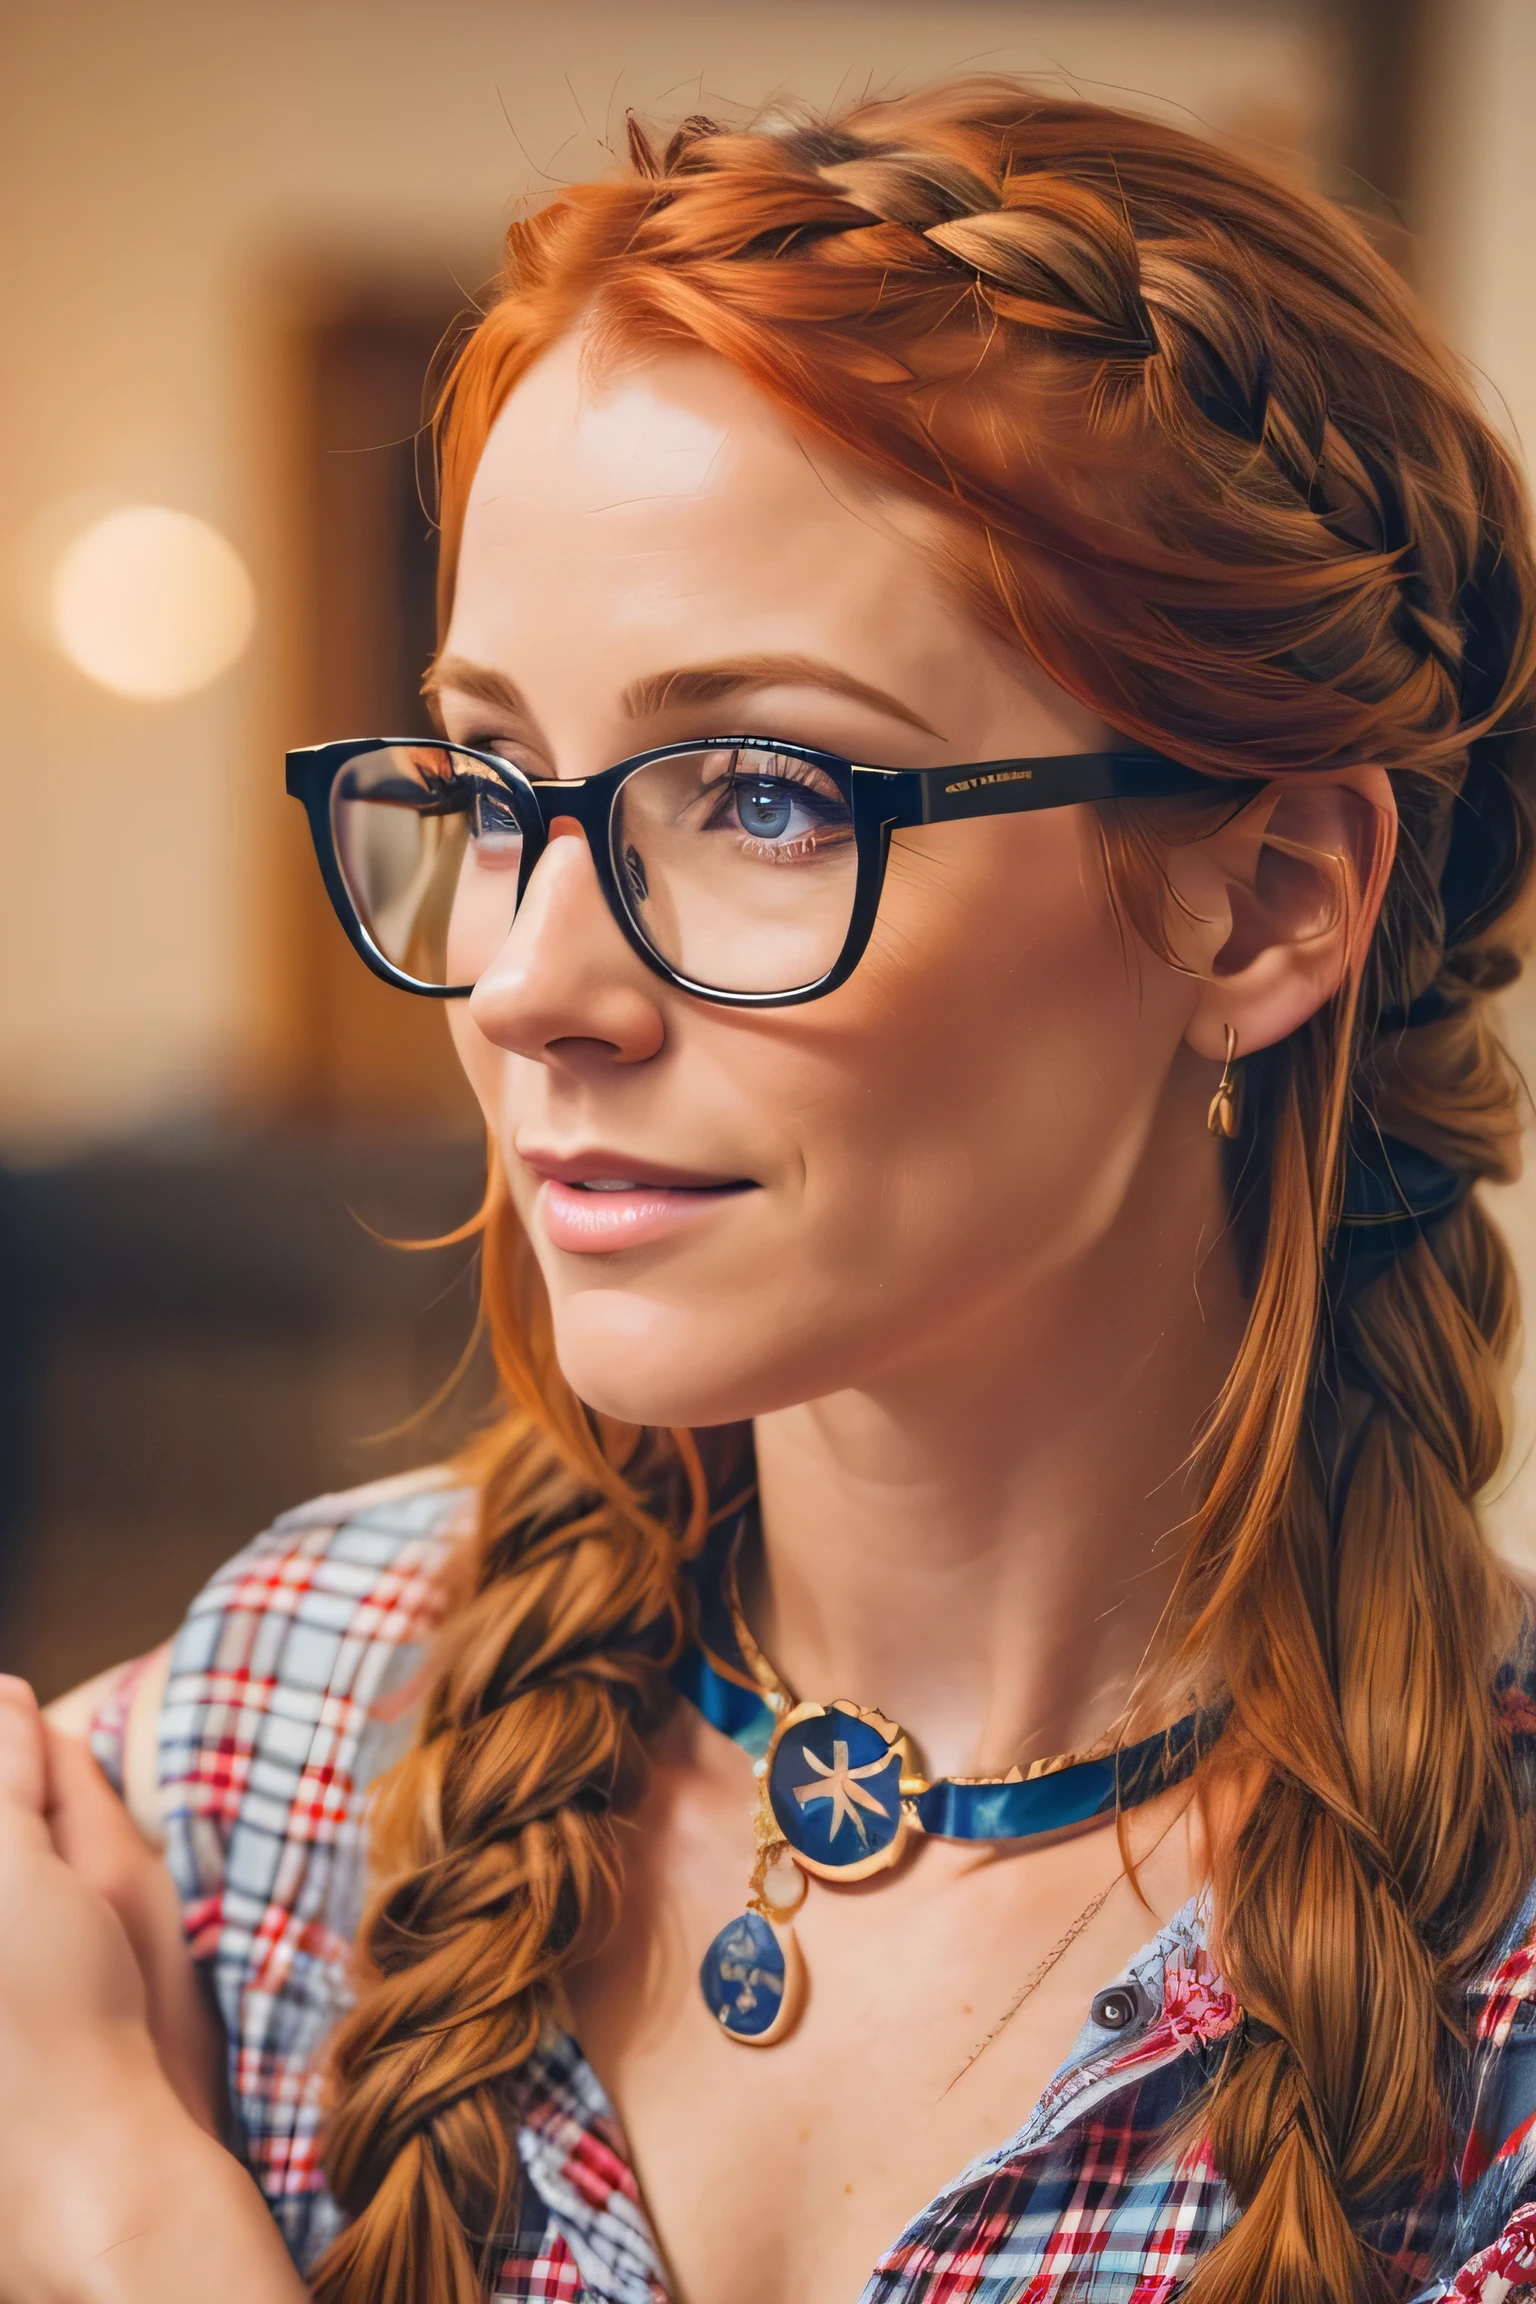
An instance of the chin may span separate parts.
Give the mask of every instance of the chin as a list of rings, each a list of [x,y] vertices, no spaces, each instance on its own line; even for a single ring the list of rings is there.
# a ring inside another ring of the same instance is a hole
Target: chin
[[[553,1304],[554,1343],[561,1370],[580,1399],[594,1411],[634,1424],[699,1428],[745,1421],[804,1396],[804,1376],[767,1365],[754,1325],[700,1318],[698,1314],[630,1289],[586,1288]]]

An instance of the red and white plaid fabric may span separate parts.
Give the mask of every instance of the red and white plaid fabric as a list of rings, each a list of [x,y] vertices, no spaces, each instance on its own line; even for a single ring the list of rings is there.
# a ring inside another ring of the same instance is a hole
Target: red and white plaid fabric
[[[299,2263],[305,2266],[340,2226],[317,2159],[320,2054],[346,1993],[346,1957],[363,1898],[365,1792],[408,1735],[413,1680],[435,1618],[444,1556],[472,1520],[473,1498],[430,1472],[312,1504],[281,1520],[212,1579],[176,1637],[160,1726],[160,1770],[169,1852],[195,1951],[209,1966],[228,2036],[235,2137]],[[1117,1981],[1136,1979],[1150,2016],[1128,2034],[1085,2025],[1066,2062],[1017,2132],[959,2174],[907,2227],[873,2269],[859,2304],[1167,2304],[1234,2215],[1234,2204],[1202,2141],[1169,2144],[1240,2014],[1210,1958],[1193,1905],[1153,1938]],[[1417,2303],[1504,2304],[1536,2288],[1536,1897],[1475,1990],[1459,2172],[1425,2197],[1385,2205],[1367,2235],[1398,2266]],[[517,2232],[505,2234],[491,2304],[667,2304],[665,2271],[614,2114],[574,2041],[550,2033],[523,2075],[516,2137],[524,2176]],[[92,1738],[104,1767],[119,1782],[128,1690],[122,1683],[105,1698]],[[1525,1668],[1507,1675],[1504,1704],[1536,1714]]]

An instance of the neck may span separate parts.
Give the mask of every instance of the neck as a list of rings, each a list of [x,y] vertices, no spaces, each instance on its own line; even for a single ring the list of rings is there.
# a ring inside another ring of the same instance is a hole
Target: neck
[[[1245,1317],[1213,1148],[1180,1177],[1142,1180],[1107,1233],[1075,1263],[965,1321],[864,1385],[759,1418],[755,1428],[763,1534],[762,1557],[743,1568],[743,1603],[757,1639],[796,1697],[847,1697],[887,1713],[913,1736],[928,1774],[987,1774],[1091,1745],[1115,1725],[1132,1693],[1172,1589],[1195,1502],[1190,1451],[1237,1350]]]

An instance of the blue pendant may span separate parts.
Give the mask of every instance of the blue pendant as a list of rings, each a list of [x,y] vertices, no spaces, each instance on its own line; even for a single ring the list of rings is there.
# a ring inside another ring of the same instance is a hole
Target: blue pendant
[[[854,1881],[889,1867],[899,1859],[910,1828],[901,1795],[902,1777],[910,1771],[910,1753],[903,1732],[881,1715],[839,1699],[829,1707],[805,1702],[786,1715],[773,1742],[766,1785],[771,1812],[798,1865],[823,1879]]]
[[[804,1968],[792,1926],[775,1926],[756,1912],[746,1911],[726,1925],[711,1942],[699,1969],[700,1986],[706,2004],[727,2036],[746,2045],[771,2045],[785,2036],[798,2019],[804,1992]]]

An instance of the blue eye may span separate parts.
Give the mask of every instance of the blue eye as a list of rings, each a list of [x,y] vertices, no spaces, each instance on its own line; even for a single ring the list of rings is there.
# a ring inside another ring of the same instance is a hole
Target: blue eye
[[[737,818],[741,828],[756,837],[775,839],[782,837],[790,825],[793,812],[793,791],[783,783],[764,781],[758,783],[742,782],[736,787],[735,798]]]

